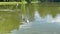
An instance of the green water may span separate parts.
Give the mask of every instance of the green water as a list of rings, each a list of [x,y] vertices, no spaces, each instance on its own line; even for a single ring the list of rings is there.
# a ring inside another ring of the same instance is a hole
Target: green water
[[[10,5],[6,5],[4,6],[0,5],[0,34],[60,34],[60,8],[59,4],[55,5],[57,4],[51,5],[53,4],[47,4],[49,3],[46,4],[42,3],[38,3],[32,4],[34,3],[30,4],[23,4],[16,6],[15,4],[14,6]],[[7,12],[7,10],[8,10],[8,11]]]

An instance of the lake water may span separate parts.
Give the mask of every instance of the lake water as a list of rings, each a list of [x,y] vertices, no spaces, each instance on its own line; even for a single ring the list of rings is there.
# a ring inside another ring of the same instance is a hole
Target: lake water
[[[10,5],[6,6],[0,6],[1,10],[0,8],[0,34],[60,34],[60,9],[59,5],[51,3],[43,4],[45,3],[34,3],[36,4],[32,3],[34,4],[24,4],[26,5],[23,4],[18,6],[14,5],[15,6],[8,6]],[[4,7],[4,8],[3,9],[3,7]]]

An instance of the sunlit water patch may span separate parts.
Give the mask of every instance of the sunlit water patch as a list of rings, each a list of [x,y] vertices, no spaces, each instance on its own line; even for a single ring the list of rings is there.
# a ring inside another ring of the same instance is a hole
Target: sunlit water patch
[[[60,27],[59,23],[58,23],[60,18],[59,13],[55,18],[51,17],[53,16],[49,14],[47,15],[43,18],[41,17],[37,11],[36,11],[34,15],[35,15],[34,18],[35,20],[28,22],[30,23],[25,23],[20,26],[18,27],[20,27],[19,30],[16,30],[12,31],[12,34],[59,34],[60,32]],[[56,19],[56,20],[55,21],[55,19]]]

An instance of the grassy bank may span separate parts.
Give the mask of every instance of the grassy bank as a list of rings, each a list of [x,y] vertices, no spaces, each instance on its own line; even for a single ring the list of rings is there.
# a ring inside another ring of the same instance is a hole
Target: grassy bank
[[[27,2],[0,2],[0,5],[16,5],[17,3],[20,4],[27,4]],[[38,1],[34,2],[33,0],[31,3],[38,3]]]
[[[20,4],[26,4],[28,2],[0,2],[0,5],[16,5],[17,3]]]

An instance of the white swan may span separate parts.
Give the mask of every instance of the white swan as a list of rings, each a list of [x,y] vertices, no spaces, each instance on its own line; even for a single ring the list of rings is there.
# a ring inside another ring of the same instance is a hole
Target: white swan
[[[29,23],[29,18],[26,16],[22,15],[22,19],[25,23]]]

